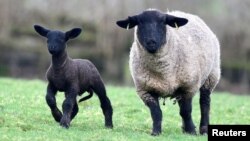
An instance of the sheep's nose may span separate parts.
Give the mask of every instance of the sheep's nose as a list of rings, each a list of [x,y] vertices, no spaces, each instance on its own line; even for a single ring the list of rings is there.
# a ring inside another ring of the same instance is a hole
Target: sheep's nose
[[[54,45],[50,45],[49,48],[50,50],[54,50],[55,48],[55,46]]]
[[[150,39],[146,41],[146,48],[149,53],[155,53],[157,50],[157,43],[154,39]]]
[[[152,47],[154,47],[156,45],[156,41],[152,39],[151,39],[146,42],[147,46]]]

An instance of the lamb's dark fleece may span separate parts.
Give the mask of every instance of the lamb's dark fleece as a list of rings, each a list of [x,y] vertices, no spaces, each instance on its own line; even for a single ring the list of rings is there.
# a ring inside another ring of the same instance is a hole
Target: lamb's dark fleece
[[[113,128],[112,117],[112,108],[111,103],[109,99],[106,94],[105,86],[98,71],[94,65],[90,61],[83,59],[72,59],[67,55],[66,48],[66,42],[70,39],[77,37],[81,32],[81,28],[75,28],[71,30],[64,33],[60,31],[54,30],[50,30],[38,25],[34,25],[35,31],[42,36],[47,38],[47,44],[48,50],[52,56],[52,62],[47,72],[47,76],[48,82],[46,99],[47,103],[51,110],[53,116],[56,121],[63,127],[69,128],[71,120],[75,117],[78,112],[77,95],[81,95],[86,91],[90,93],[89,95],[79,100],[79,102],[86,100],[92,96],[93,92],[96,93],[100,101],[102,110],[105,117],[105,126],[109,128]],[[62,107],[63,113],[58,109],[55,96],[58,91],[65,92],[65,99]]]

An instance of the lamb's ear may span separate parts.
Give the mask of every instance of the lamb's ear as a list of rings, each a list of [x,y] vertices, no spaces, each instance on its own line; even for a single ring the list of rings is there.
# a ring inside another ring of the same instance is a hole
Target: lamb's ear
[[[115,23],[120,27],[126,29],[130,29],[134,27],[138,24],[137,19],[137,17],[135,16],[130,17],[130,15],[127,19],[118,21]]]
[[[82,31],[82,29],[80,28],[75,28],[71,29],[71,30],[66,32],[65,35],[65,40],[68,41],[69,39],[73,39],[80,35],[80,34]]]
[[[165,24],[166,24],[172,27],[177,28],[185,25],[186,23],[187,25],[188,19],[184,18],[182,18],[166,14],[165,17]]]
[[[47,34],[50,30],[43,27],[39,25],[34,25],[34,28],[37,33],[42,36],[45,37],[47,36]]]

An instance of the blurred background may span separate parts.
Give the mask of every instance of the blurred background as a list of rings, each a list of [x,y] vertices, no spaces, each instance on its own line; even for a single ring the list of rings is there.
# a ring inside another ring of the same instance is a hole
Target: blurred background
[[[250,14],[248,13],[250,6],[250,0],[167,0],[69,0],[0,0],[0,77],[8,77],[45,80],[45,73],[50,63],[51,59],[46,47],[46,39],[39,36],[33,31],[33,24],[40,24],[48,28],[66,31],[74,27],[79,27],[83,28],[83,32],[76,40],[68,42],[68,54],[73,58],[85,58],[91,60],[98,68],[105,82],[110,84],[129,85],[133,85],[128,66],[129,52],[133,39],[133,30],[126,31],[116,26],[115,21],[126,18],[127,16],[137,14],[148,8],[156,8],[162,11],[166,11],[179,10],[198,15],[205,21],[218,37],[221,45],[222,73],[222,77],[217,89],[221,91],[228,91],[239,94],[243,94],[250,93],[250,89],[249,85],[250,81],[250,29],[249,25],[250,21]]]

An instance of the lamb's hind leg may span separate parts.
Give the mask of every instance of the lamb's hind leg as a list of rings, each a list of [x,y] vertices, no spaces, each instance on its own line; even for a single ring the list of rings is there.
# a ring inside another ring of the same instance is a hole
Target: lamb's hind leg
[[[51,112],[55,120],[55,121],[60,122],[62,115],[61,111],[58,108],[56,103],[56,99],[55,97],[57,90],[52,86],[53,85],[49,83],[47,87],[46,101],[51,110]]]
[[[112,119],[113,110],[111,104],[111,103],[108,97],[107,98],[105,87],[102,81],[103,80],[100,80],[96,82],[95,83],[93,87],[94,92],[96,93],[98,97],[101,104],[101,106],[105,119],[105,126],[108,128],[113,128],[113,124]]]
[[[146,93],[141,95],[141,98],[145,104],[146,105],[148,106],[150,111],[153,122],[153,127],[151,135],[156,136],[160,134],[161,132],[162,116],[162,112],[160,108],[158,97],[156,94],[152,94]]]

